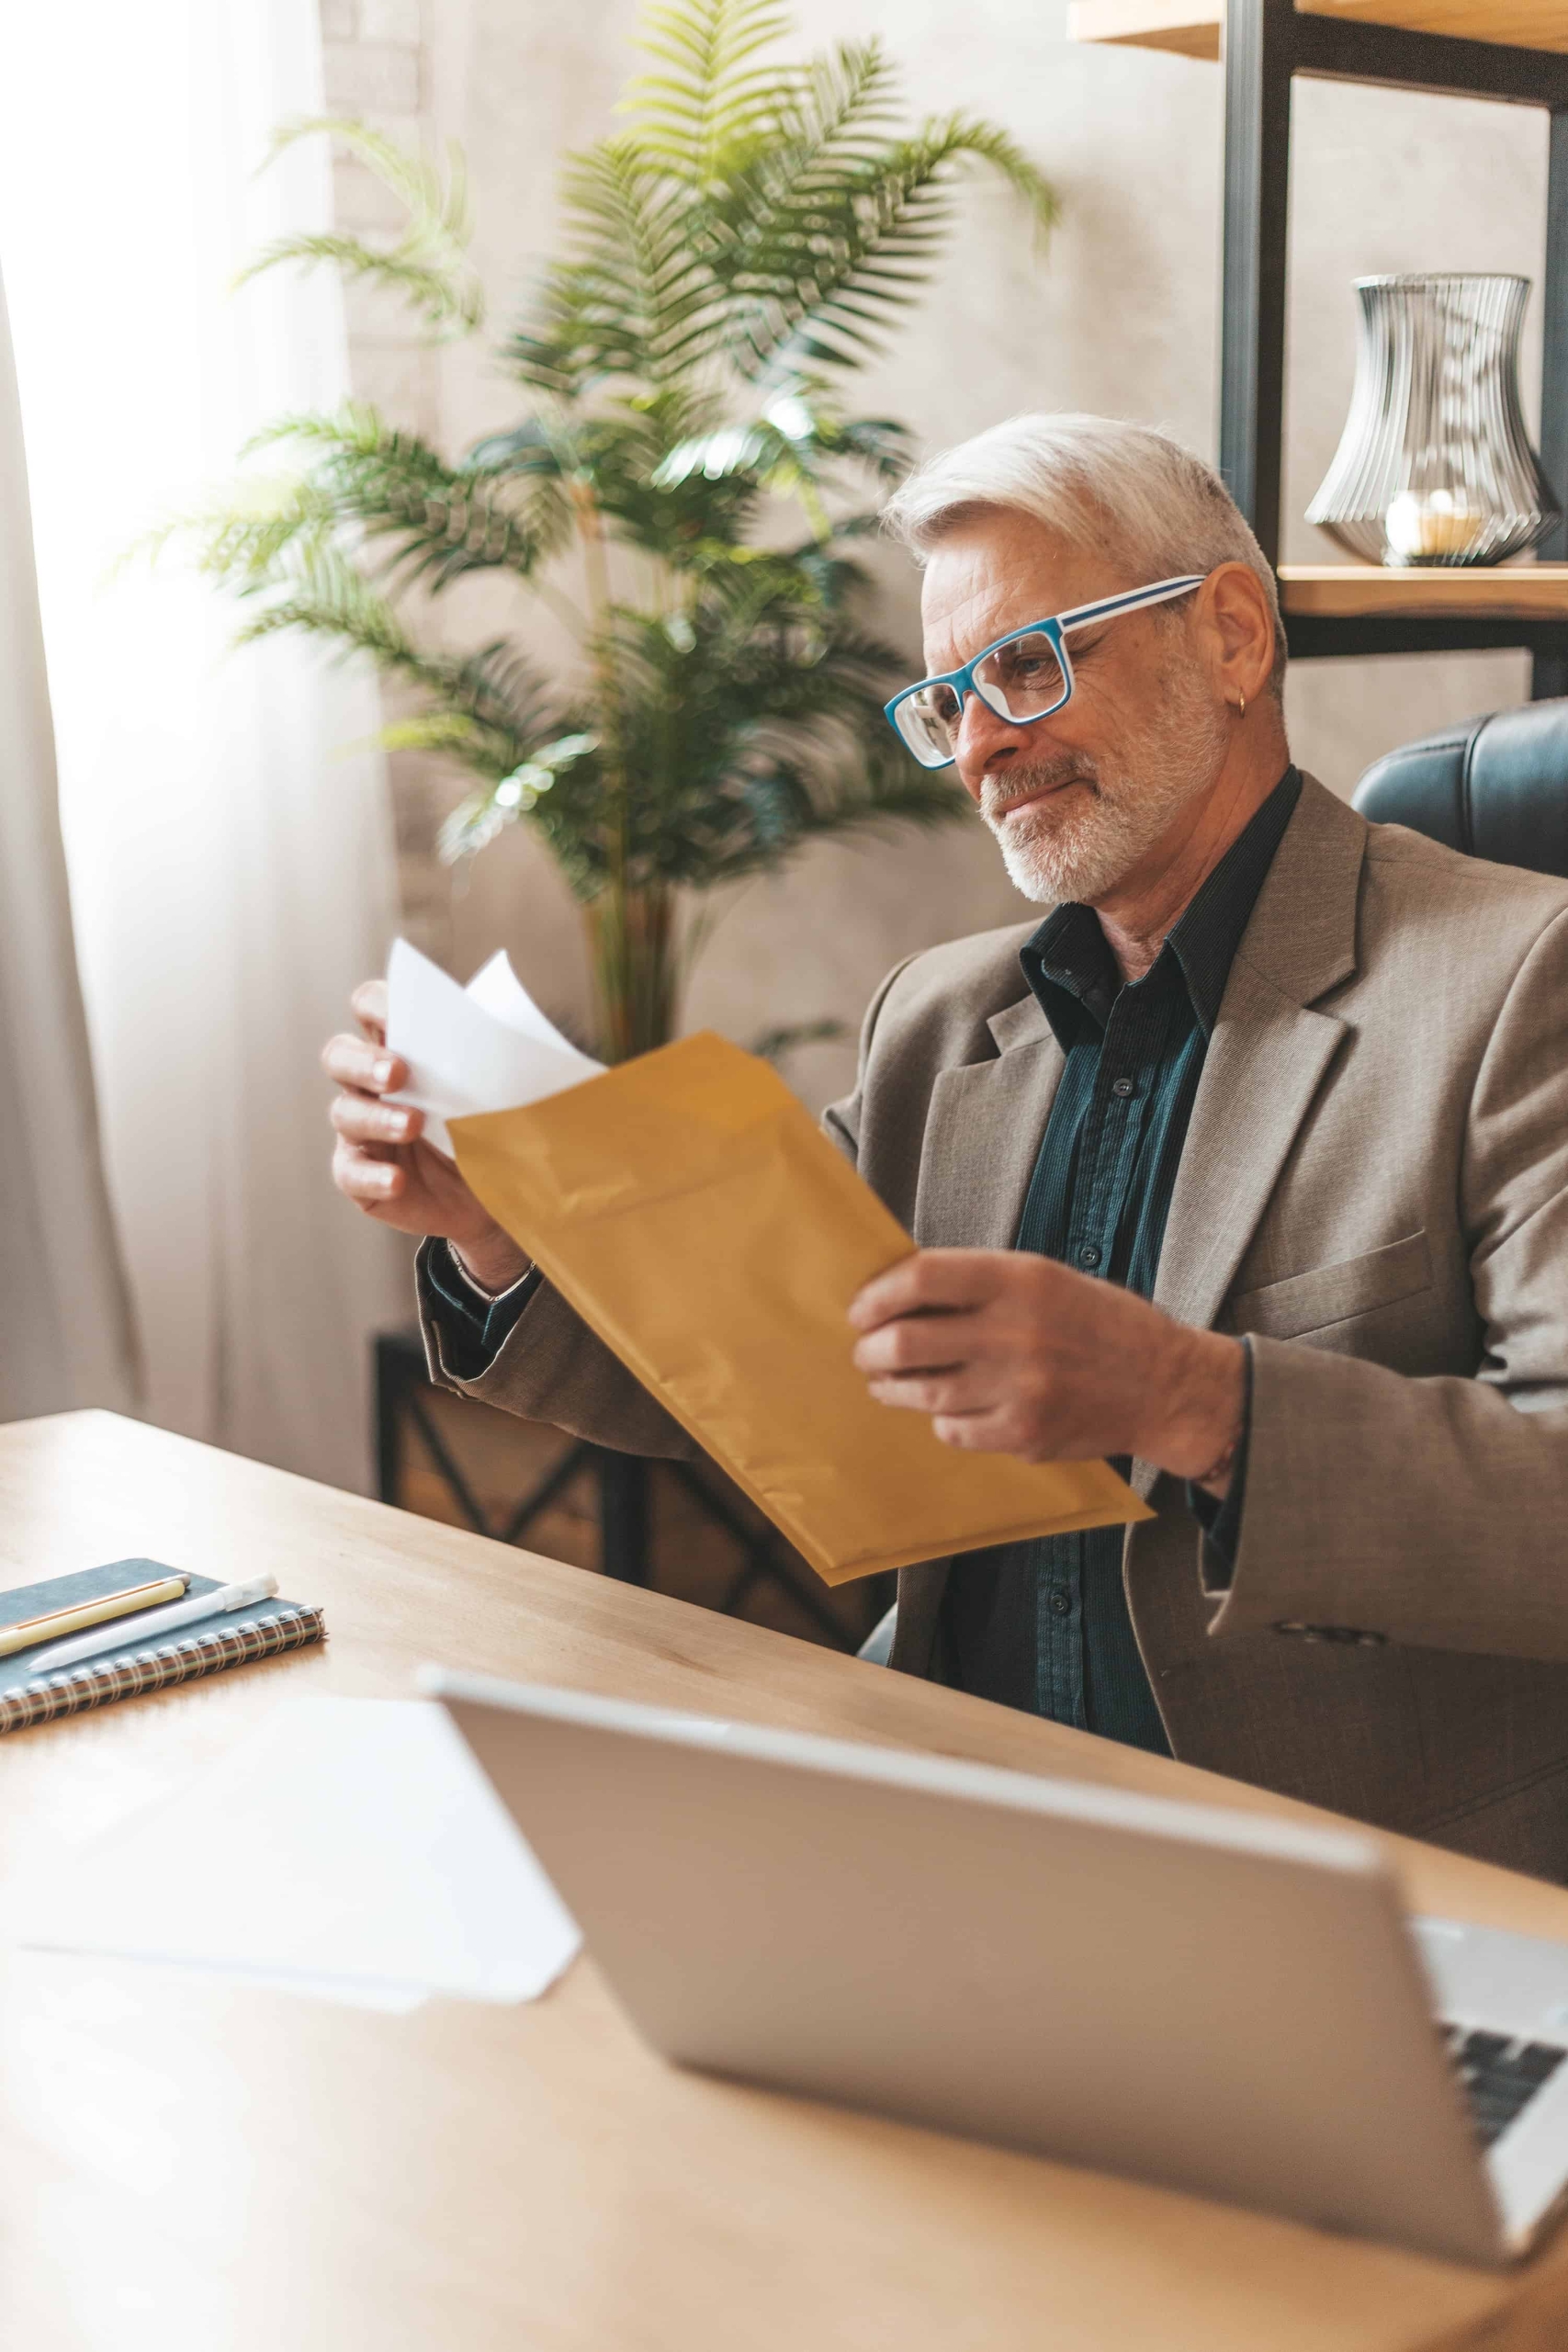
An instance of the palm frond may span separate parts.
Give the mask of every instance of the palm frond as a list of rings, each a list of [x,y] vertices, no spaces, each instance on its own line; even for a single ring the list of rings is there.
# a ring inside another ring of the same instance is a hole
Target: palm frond
[[[449,145],[444,168],[427,156],[409,153],[363,121],[338,118],[302,118],[285,124],[274,134],[267,161],[304,136],[327,135],[367,167],[405,208],[409,222],[401,236],[385,246],[340,233],[297,234],[272,241],[239,275],[238,285],[281,264],[333,265],[348,278],[372,282],[401,296],[443,339],[474,331],[483,320],[483,292],[467,254],[473,224],[463,160],[456,143]]]
[[[756,59],[791,29],[788,12],[772,0],[685,0],[685,5],[650,7],[645,13],[638,44],[659,69],[633,79],[618,110],[634,118],[638,146],[688,188],[705,190],[723,180],[755,141],[772,132],[795,96],[801,70],[793,66],[760,67]]]
[[[623,378],[657,389],[679,380],[707,352],[716,330],[716,290],[699,242],[693,240],[690,195],[654,164],[634,139],[617,137],[566,159],[561,182],[567,258],[546,274],[532,322],[515,334],[507,348],[514,367],[525,383],[571,399],[605,379]]]
[[[834,369],[857,365],[882,347],[892,325],[927,284],[951,226],[956,187],[965,166],[979,161],[998,173],[1027,205],[1038,233],[1043,235],[1058,218],[1059,199],[1043,175],[1006,131],[967,114],[957,113],[923,126],[914,136],[886,142],[875,154],[840,155],[829,138],[818,157],[778,180],[773,158],[765,174],[767,199],[742,226],[722,266],[735,300],[734,325],[745,371],[759,378],[780,369]]]
[[[249,450],[285,442],[316,453],[310,481],[311,495],[369,538],[391,540],[387,567],[406,583],[418,580],[433,593],[471,571],[500,569],[527,578],[544,557],[555,551],[570,530],[570,508],[557,475],[541,469],[520,489],[518,472],[469,460],[453,469],[422,436],[389,424],[371,404],[348,401],[335,413],[285,416],[254,436]]]
[[[550,690],[507,640],[496,640],[460,657],[433,653],[414,641],[391,602],[340,549],[329,548],[313,551],[243,625],[234,640],[243,646],[286,631],[306,634],[328,642],[342,654],[367,653],[384,673],[400,677],[422,691],[433,707],[426,722],[433,739],[421,748],[459,750],[466,764],[498,780],[515,768],[543,734],[559,728]],[[404,720],[404,747],[413,748],[419,719]]]
[[[487,846],[505,826],[535,812],[543,797],[574,771],[593,771],[600,743],[594,733],[579,730],[535,746],[527,757],[486,789],[471,795],[446,818],[438,835],[438,852],[445,863],[454,864]]]
[[[905,429],[886,420],[843,421],[820,405],[808,405],[798,390],[774,397],[761,415],[745,424],[731,424],[675,444],[652,472],[651,486],[663,492],[682,488],[697,481],[752,496],[767,494],[796,501],[805,512],[818,546],[826,546],[841,527],[829,511],[829,497],[845,469],[868,470],[884,482],[900,479],[913,459],[912,441]],[[705,538],[713,535],[706,512],[702,516]],[[704,503],[711,510],[721,503],[711,498]]]
[[[525,755],[532,734],[513,725],[489,727],[461,712],[434,711],[422,741],[417,722],[409,722],[406,730],[397,726],[382,731],[383,749],[420,751],[458,767],[468,775],[483,779],[476,798],[487,803]],[[511,822],[516,811],[505,810],[502,821]]]
[[[660,72],[640,77],[626,98],[633,128],[569,159],[562,180],[567,256],[547,274],[531,315],[508,346],[514,368],[533,389],[575,402],[608,380],[665,390],[719,368],[793,390],[803,373],[842,370],[879,349],[892,325],[926,286],[950,228],[959,179],[977,163],[999,174],[1022,199],[1042,233],[1055,220],[1058,201],[1043,174],[1006,132],[971,114],[953,113],[902,137],[894,133],[894,69],[877,41],[846,42],[805,66],[758,62],[785,27],[772,0],[676,0],[647,17],[647,40]]]
[[[446,707],[463,712],[510,752],[509,768],[518,766],[545,732],[559,730],[560,715],[551,688],[508,639],[496,639],[461,657],[423,655],[417,679]]]
[[[489,765],[489,745],[484,729],[465,711],[436,709],[386,724],[376,737],[379,747],[390,752],[414,752],[450,756],[468,765]]]
[[[279,585],[265,604],[240,627],[235,642],[243,646],[288,630],[321,637],[344,653],[368,653],[384,671],[417,673],[423,660],[392,605],[345,557],[331,547],[312,550],[293,578]]]
[[[287,554],[324,545],[336,523],[334,502],[308,480],[297,475],[267,475],[251,469],[197,501],[166,514],[125,549],[115,569],[140,559],[155,562],[177,544],[195,571],[222,582],[236,593],[244,595],[271,581]]]
[[[849,1035],[846,1023],[835,1019],[820,1019],[775,1027],[763,1032],[752,1041],[750,1050],[759,1057],[776,1065],[796,1050],[810,1045],[840,1041]]]

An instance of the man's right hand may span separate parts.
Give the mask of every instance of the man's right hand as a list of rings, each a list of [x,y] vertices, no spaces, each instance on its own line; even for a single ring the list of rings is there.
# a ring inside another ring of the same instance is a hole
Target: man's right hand
[[[333,1162],[333,1180],[340,1191],[367,1216],[400,1231],[446,1238],[465,1269],[488,1291],[502,1291],[527,1272],[529,1260],[474,1196],[454,1162],[423,1138],[423,1114],[382,1099],[408,1083],[407,1066],[385,1048],[386,983],[376,979],[360,985],[351,1000],[361,1035],[339,1034],[322,1050],[323,1068],[339,1087],[329,1114],[337,1136]]]

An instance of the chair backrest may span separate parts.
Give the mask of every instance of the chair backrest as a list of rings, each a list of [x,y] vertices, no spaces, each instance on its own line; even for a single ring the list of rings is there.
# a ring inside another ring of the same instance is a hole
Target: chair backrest
[[[1503,711],[1397,749],[1368,768],[1352,800],[1359,812],[1375,821],[1399,823],[1467,854],[1568,878],[1568,699],[1553,699]]]

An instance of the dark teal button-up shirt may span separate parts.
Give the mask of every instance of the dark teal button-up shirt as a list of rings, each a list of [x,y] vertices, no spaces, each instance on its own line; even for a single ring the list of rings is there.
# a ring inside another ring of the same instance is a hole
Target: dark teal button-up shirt
[[[1190,1118],[1231,964],[1302,787],[1292,767],[1204,883],[1141,980],[1124,985],[1093,910],[1075,903],[1056,908],[1021,951],[1023,971],[1066,1055],[1015,1243],[1150,1297]],[[1163,1754],[1169,1748],[1133,1632],[1122,1578],[1122,1529],[1106,1528],[1001,1547],[960,1557],[949,1579],[943,1614],[948,1678],[966,1690]],[[1223,1553],[1233,1539],[1242,1492],[1239,1474],[1212,1536]]]

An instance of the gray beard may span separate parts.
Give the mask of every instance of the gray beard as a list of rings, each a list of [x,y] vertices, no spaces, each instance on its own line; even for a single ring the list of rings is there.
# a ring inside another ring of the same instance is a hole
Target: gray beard
[[[1077,754],[1007,770],[986,782],[981,813],[998,842],[1009,877],[1023,897],[1040,905],[1072,900],[1093,905],[1114,889],[1189,804],[1209,792],[1224,761],[1228,736],[1224,711],[1191,691],[1178,694],[1156,739],[1136,748],[1134,761],[1125,766]],[[1004,824],[1005,808],[1031,790],[1063,785],[1076,779],[1085,787],[1066,808],[1044,800]]]

